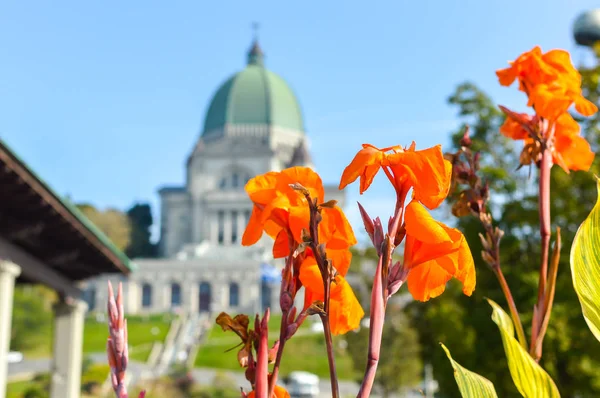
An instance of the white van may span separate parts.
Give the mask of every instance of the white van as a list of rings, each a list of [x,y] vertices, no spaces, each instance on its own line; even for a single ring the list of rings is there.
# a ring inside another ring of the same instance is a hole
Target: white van
[[[320,392],[319,387],[319,380],[318,376],[311,373],[300,371],[293,371],[285,379],[287,389],[291,397],[307,397],[314,398],[318,396]]]

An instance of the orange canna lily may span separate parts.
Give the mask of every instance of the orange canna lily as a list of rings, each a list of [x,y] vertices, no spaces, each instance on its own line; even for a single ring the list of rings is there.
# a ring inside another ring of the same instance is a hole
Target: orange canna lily
[[[501,86],[510,86],[515,80],[519,80],[519,89],[527,94],[529,98],[528,106],[533,106],[539,116],[549,119],[554,120],[568,110],[570,106],[574,104],[577,111],[584,116],[590,116],[597,112],[597,106],[583,97],[581,87],[581,76],[572,64],[569,53],[563,50],[552,50],[543,55],[540,47],[536,46],[531,50],[522,54],[515,60],[510,62],[511,67],[496,71]]]
[[[558,165],[568,173],[571,170],[589,170],[595,156],[589,144],[584,138],[580,136],[580,127],[570,114],[565,112],[558,117],[554,123],[554,133],[550,141],[550,146],[553,157],[553,163]],[[521,113],[515,113],[509,114],[504,123],[500,128],[500,132],[504,135],[515,140],[524,140],[526,145],[534,142],[533,138],[523,125],[526,124],[534,133],[540,129],[538,120],[533,116]]]
[[[319,204],[324,202],[324,189],[319,175],[309,168],[305,167],[293,167],[279,172],[271,172],[255,177],[248,182],[245,188],[250,198],[254,204],[252,213],[242,239],[242,244],[248,246],[257,242],[265,232],[274,239],[273,254],[275,258],[286,257],[290,252],[290,236],[297,243],[302,242],[302,229],[308,229],[310,216],[309,207],[304,195],[291,188],[290,184],[298,183],[309,191],[311,198],[315,198]],[[327,248],[331,250],[347,249],[356,243],[356,238],[342,210],[337,205],[330,208],[326,207],[321,209],[322,220],[319,224],[320,243],[325,243]]]
[[[364,193],[369,187],[380,168],[384,167],[389,178],[398,193],[407,193],[409,189],[413,188],[415,199],[431,209],[438,207],[447,195],[450,187],[452,168],[450,162],[445,160],[440,145],[423,150],[416,151],[414,141],[409,148],[404,148],[397,146],[379,149],[369,144],[363,144],[363,149],[359,151],[352,161],[344,170],[339,186],[340,190],[360,177],[360,194]]]
[[[356,329],[360,326],[360,320],[364,317],[364,312],[351,287],[341,274],[337,274],[331,283],[330,296],[329,319],[332,334],[336,335],[343,334]],[[305,289],[305,309],[317,300],[324,301],[324,289],[322,276],[315,259],[311,256],[307,256],[300,268],[300,279]]]
[[[463,293],[470,296],[475,288],[476,283],[474,261],[466,240],[461,232],[433,219],[424,207],[416,201],[411,201],[407,206],[404,212],[406,235],[404,255],[404,266],[408,271],[407,285],[409,290],[415,300],[426,301],[443,293],[446,283],[454,277],[463,283]]]
[[[290,398],[290,394],[284,388],[279,386],[275,386],[274,390],[273,395],[274,398]],[[247,398],[255,398],[255,393],[256,392],[252,391],[247,395]]]

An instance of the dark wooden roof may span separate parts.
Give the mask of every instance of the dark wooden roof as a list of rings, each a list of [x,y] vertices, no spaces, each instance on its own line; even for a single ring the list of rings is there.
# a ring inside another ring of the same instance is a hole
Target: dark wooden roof
[[[128,258],[92,223],[67,199],[59,196],[18,157],[4,142],[0,139],[0,239],[12,247],[17,247],[70,281],[78,281],[104,273],[119,273],[130,274],[133,266]],[[30,275],[26,276],[22,275],[18,282],[38,282]]]

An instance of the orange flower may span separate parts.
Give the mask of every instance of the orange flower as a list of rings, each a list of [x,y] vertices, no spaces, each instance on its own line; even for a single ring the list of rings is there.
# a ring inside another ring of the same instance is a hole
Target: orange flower
[[[329,316],[331,331],[334,335],[344,334],[359,327],[360,321],[364,316],[364,312],[351,287],[342,275],[338,274],[331,283],[330,294],[330,299]],[[305,289],[305,308],[307,308],[313,303],[318,300],[324,301],[324,288],[321,274],[315,259],[311,256],[307,256],[300,268],[300,279]]]
[[[515,120],[516,119],[508,115],[499,130],[503,135],[514,140],[527,140],[532,138],[528,131],[523,127],[522,123],[533,126],[533,116],[523,113],[515,113],[515,116],[518,117],[519,121]]]
[[[369,187],[380,168],[384,167],[389,171],[388,175],[397,192],[406,194],[409,189],[413,188],[415,199],[431,209],[438,207],[447,195],[450,187],[452,167],[449,161],[445,160],[440,145],[423,150],[416,151],[414,141],[408,149],[400,146],[379,149],[369,144],[363,144],[363,149],[359,151],[352,161],[344,170],[339,186],[340,190],[360,177],[360,194],[364,193]]]
[[[591,149],[590,145],[584,138],[579,135],[580,126],[570,115],[566,113],[557,120],[556,127],[553,155],[553,162],[559,165],[567,172],[570,170],[581,170],[586,171],[590,168],[595,156],[594,152]]]
[[[248,182],[245,188],[250,198],[254,204],[252,213],[242,239],[242,245],[247,246],[257,243],[264,231],[275,240],[273,254],[275,258],[289,256],[290,248],[288,233],[296,242],[301,243],[302,229],[308,229],[310,216],[309,206],[304,195],[291,188],[290,184],[298,183],[308,190],[311,197],[316,199],[318,203],[324,203],[324,189],[319,175],[309,168],[305,167],[292,167],[279,172],[271,172],[255,177]],[[347,249],[356,243],[356,238],[341,208],[335,206],[331,208],[323,208],[321,212],[322,220],[319,224],[319,233],[320,243],[326,243],[327,248],[333,250]]]
[[[597,112],[597,106],[583,97],[581,87],[581,77],[579,73],[574,67],[571,62],[569,53],[563,50],[552,50],[543,55],[541,48],[537,46],[530,51],[523,53],[515,60],[510,63],[511,67],[496,71],[501,86],[510,86],[515,80],[519,80],[519,89],[527,94],[529,98],[528,106],[534,107],[538,115],[545,118],[555,120],[573,104],[578,112],[585,116],[590,116]]]
[[[273,397],[278,398],[290,398],[290,394],[282,387],[278,386],[275,386],[274,390]],[[248,395],[247,397],[250,398],[255,398],[255,392],[251,391]]]
[[[589,144],[584,138],[580,136],[580,126],[569,113],[563,113],[558,117],[554,123],[554,134],[549,144],[552,151],[553,159],[553,163],[558,165],[568,173],[571,170],[589,170],[595,156]],[[522,124],[526,124],[533,132],[537,134],[539,129],[539,121],[533,116],[520,113],[509,114],[504,123],[500,128],[500,132],[504,135],[515,140],[524,140],[526,145],[535,142],[532,137]]]
[[[409,271],[407,280],[408,288],[414,298],[420,301],[426,301],[443,293],[446,283],[453,277],[462,282],[463,286],[463,293],[470,296],[474,290],[476,282],[473,258],[467,243],[462,233],[439,222],[434,220],[424,207],[416,201],[411,201],[407,206],[404,212],[404,217],[406,232],[406,238],[404,254],[404,265]]]

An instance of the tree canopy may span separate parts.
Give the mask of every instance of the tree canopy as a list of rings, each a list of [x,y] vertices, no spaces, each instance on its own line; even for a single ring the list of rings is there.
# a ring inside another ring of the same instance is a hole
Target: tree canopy
[[[537,171],[524,168],[516,173],[520,146],[501,136],[498,129],[504,119],[495,102],[472,83],[462,83],[449,98],[449,103],[456,107],[464,124],[452,137],[453,146],[457,148],[466,124],[470,125],[474,151],[481,151],[484,177],[490,182],[491,194],[490,204],[496,224],[506,232],[501,242],[501,266],[513,294],[527,334],[529,334],[533,306],[536,298],[540,248],[537,196]],[[453,357],[467,368],[473,369],[493,382],[499,396],[519,396],[510,376],[501,340],[496,326],[491,320],[491,311],[483,297],[490,298],[506,308],[506,302],[495,276],[479,256],[482,248],[478,234],[482,226],[474,217],[464,217],[457,220],[457,227],[464,233],[474,255],[477,268],[477,287],[472,297],[464,297],[457,286],[449,286],[448,292],[438,299],[425,303],[411,303],[414,323],[419,330],[424,362],[434,364],[434,375],[440,384],[440,397],[460,397],[450,364],[437,343],[442,342],[452,348]],[[553,168],[551,178],[551,193],[552,231],[560,226],[563,244],[558,275],[554,308],[544,345],[541,363],[555,381],[563,396],[600,396],[600,347],[585,323],[572,283],[569,267],[569,252],[576,230],[596,202],[596,186],[592,176],[600,171],[600,159],[596,158],[590,172],[573,172],[567,174],[557,166]],[[600,66],[582,70],[584,95],[597,104],[599,97]],[[594,152],[598,151],[600,144],[600,116],[581,121],[582,133],[590,143]]]

